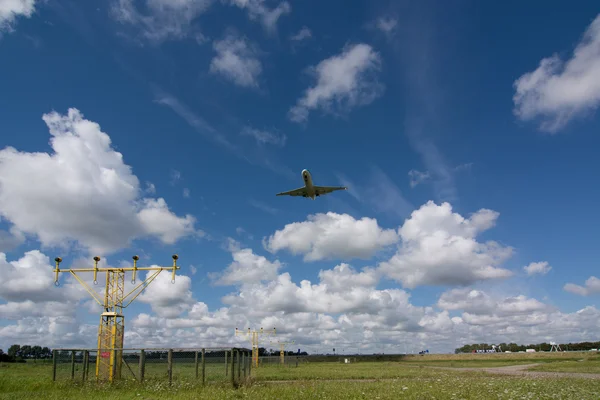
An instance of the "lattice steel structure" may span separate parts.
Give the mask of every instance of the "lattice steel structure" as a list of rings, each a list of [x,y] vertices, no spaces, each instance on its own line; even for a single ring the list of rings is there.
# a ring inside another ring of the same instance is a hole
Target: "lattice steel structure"
[[[277,342],[280,348],[280,363],[281,365],[285,365],[285,346],[289,344],[295,344],[295,341],[292,340],[291,342],[280,342],[282,341]]]
[[[251,332],[250,328],[245,332],[239,331],[237,327],[235,330],[235,336],[242,335],[251,338],[252,348],[252,363],[255,368],[259,366],[258,362],[259,356],[259,334],[274,335],[276,334],[276,328],[273,328],[273,332],[265,332],[261,326],[259,331],[255,330]]]
[[[177,266],[178,255],[172,255],[173,265],[169,267],[137,267],[138,256],[133,256],[133,267],[116,267],[98,268],[99,256],[94,257],[94,268],[62,269],[58,268],[63,259],[59,257],[55,258],[56,267],[54,271],[55,275],[55,285],[58,286],[58,277],[60,272],[69,272],[105,310],[101,315],[97,338],[98,354],[96,361],[96,379],[112,381],[121,377],[122,353],[124,342],[124,333],[125,325],[123,309],[130,305],[163,270],[168,270],[172,272],[171,282],[175,283],[175,271],[181,268]],[[94,290],[76,274],[81,272],[94,272],[94,285],[98,284],[97,277],[98,272],[106,272],[104,298],[102,299],[98,292]],[[133,288],[129,293],[125,294],[125,274],[128,270],[133,272],[131,282],[135,285],[137,271],[154,271],[146,279]],[[134,294],[128,303],[124,304],[125,299]]]

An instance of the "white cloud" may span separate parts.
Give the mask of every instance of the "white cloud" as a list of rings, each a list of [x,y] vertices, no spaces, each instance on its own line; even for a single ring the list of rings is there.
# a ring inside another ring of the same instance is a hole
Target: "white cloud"
[[[223,2],[227,2],[231,5],[234,5],[242,9],[247,10],[248,16],[251,20],[259,20],[266,31],[271,33],[276,30],[277,23],[280,17],[291,12],[291,5],[286,1],[281,2],[274,9],[270,9],[264,4],[266,0],[222,0]]]
[[[541,313],[553,311],[553,308],[535,299],[526,297],[522,295],[509,297],[495,298],[482,291],[468,288],[459,288],[444,292],[440,297],[437,304],[441,308],[447,310],[461,310],[468,314],[471,319],[475,321],[475,316],[491,316],[498,319],[505,317],[510,317],[528,315],[534,313]]]
[[[295,42],[299,42],[312,37],[312,33],[310,29],[308,27],[304,26],[300,29],[300,31],[294,35],[292,35],[289,39]]]
[[[111,6],[110,13],[113,18],[123,24],[128,24],[138,29],[141,37],[146,40],[155,42],[159,42],[168,39],[180,39],[188,36],[192,28],[192,23],[195,20],[210,7],[214,0],[145,0],[145,5],[147,10],[147,14],[140,13],[134,4],[134,0],[115,0]],[[193,35],[197,38],[205,38],[200,32]]]
[[[317,65],[309,68],[309,72],[316,80],[316,84],[306,90],[303,96],[298,100],[296,105],[289,110],[289,116],[292,121],[299,122],[306,121],[311,110],[321,109],[325,112],[336,114],[343,114],[357,107],[367,105],[383,94],[384,85],[378,82],[376,75],[381,65],[381,56],[373,50],[371,46],[362,43],[358,44],[345,46],[340,53],[322,61]]]
[[[188,188],[184,188],[182,194],[184,198],[190,198],[190,189]]]
[[[443,203],[439,206],[430,201],[413,212],[410,218],[406,220],[399,231],[402,241],[396,254],[388,261],[380,263],[379,269],[388,277],[401,282],[404,287],[411,288],[422,285],[468,285],[481,280],[503,279],[512,276],[512,272],[497,266],[512,255],[512,249],[491,241],[480,243],[475,239],[478,234],[494,226],[499,213],[490,210],[482,209],[466,219],[457,213],[453,213],[450,203]]]
[[[285,134],[279,134],[246,126],[242,130],[240,134],[253,137],[259,145],[270,144],[282,147],[285,145],[287,138]]]
[[[69,283],[59,291],[55,290],[53,271],[54,265],[50,261],[49,257],[37,250],[32,250],[25,253],[23,257],[18,260],[8,262],[5,253],[0,253],[0,287],[0,298],[13,303],[18,303],[26,301],[37,303],[75,300],[79,294],[78,289]],[[14,304],[10,307],[24,307],[29,305],[25,304],[18,305]]]
[[[2,0],[0,3],[0,39],[3,31],[9,32],[13,32],[15,22],[18,17],[23,17],[30,18],[35,11],[35,0]]]
[[[230,240],[229,249],[232,253],[233,261],[222,273],[212,275],[217,285],[233,285],[247,283],[258,283],[262,281],[271,281],[277,278],[278,272],[282,265],[278,260],[271,262],[263,256],[256,255],[250,248],[241,249],[235,241]]]
[[[161,318],[169,319],[178,317],[184,312],[190,310],[192,306],[195,302],[192,295],[191,286],[191,278],[185,275],[177,274],[174,282],[171,281],[171,273],[168,271],[162,271],[152,282],[136,300],[149,304],[154,312]],[[147,272],[146,277],[152,274],[152,270]]]
[[[210,66],[210,72],[220,74],[238,85],[244,87],[258,87],[258,78],[262,71],[262,65],[258,57],[259,52],[256,46],[252,44],[244,37],[237,36],[230,32],[225,38],[214,42],[213,47],[217,54],[212,60]]]
[[[523,268],[526,273],[530,276],[536,274],[544,275],[548,273],[552,268],[547,261],[544,261],[540,262],[533,262]]]
[[[600,104],[600,13],[586,30],[581,41],[574,50],[572,58],[564,63],[557,54],[547,58],[542,59],[539,66],[535,71],[526,73],[514,82],[515,93],[513,99],[515,106],[515,114],[523,120],[530,120],[539,117],[543,118],[540,127],[544,131],[555,133],[576,117],[593,112]]]
[[[584,286],[577,285],[572,283],[568,283],[564,286],[564,290],[578,295],[585,296],[600,294],[600,279],[594,276],[592,276],[586,280]]]
[[[179,217],[170,211],[164,199],[161,198],[157,199],[143,199],[143,207],[137,214],[145,234],[155,236],[161,239],[162,243],[172,244],[181,238],[190,235],[194,233],[194,228],[195,218],[189,214],[184,218]]]
[[[374,288],[377,284],[380,277],[376,270],[370,268],[366,268],[361,272],[357,272],[348,264],[342,263],[329,270],[321,270],[319,273],[319,277],[322,285],[325,285],[329,288],[336,291],[341,292],[354,287],[369,287]]]
[[[412,305],[410,294],[400,289],[376,289],[381,274],[374,268],[364,268],[359,271],[345,263],[319,271],[317,283],[305,280],[295,284],[289,273],[277,274],[270,270],[268,280],[250,279],[222,298],[223,305],[211,308],[193,297],[190,277],[178,274],[173,285],[169,271],[163,271],[138,299],[151,305],[153,312],[130,315],[127,310],[126,346],[145,347],[215,347],[247,344],[244,338],[233,336],[234,328],[277,327],[277,340],[295,340],[298,347],[309,352],[328,351],[334,346],[338,352],[415,352],[427,348],[434,352],[448,352],[466,343],[480,342],[495,343],[505,342],[534,343],[545,341],[573,342],[593,339],[600,328],[600,311],[590,305],[574,313],[563,313],[535,299],[519,295],[493,295],[469,288],[453,289],[442,294],[436,306],[418,306]],[[5,348],[14,343],[26,343],[46,345],[53,347],[95,347],[97,324],[85,324],[75,314],[75,302],[67,303],[69,287],[53,288],[49,258],[34,250],[18,260],[0,266],[2,283],[0,298],[12,300],[0,305],[0,313],[9,323],[0,328],[0,347]],[[250,248],[239,261],[261,264]],[[231,242],[233,253],[240,251],[237,243]],[[43,279],[29,282],[25,279],[32,276]],[[460,316],[450,317],[450,312],[462,312]],[[87,299],[87,295],[81,291],[78,298]],[[127,278],[125,291],[132,287]],[[65,296],[56,301],[54,295]],[[18,293],[18,286],[26,290]]]
[[[140,198],[141,190],[138,178],[133,174],[130,166],[124,163],[122,154],[112,148],[110,138],[97,123],[85,119],[77,109],[71,108],[66,116],[53,111],[42,116],[52,135],[50,143],[54,152],[50,154],[41,152],[30,153],[18,151],[10,146],[0,151],[0,215],[18,231],[35,237],[45,246],[64,246],[70,241],[76,241],[91,252],[102,253],[112,252],[127,246],[133,238],[156,237],[170,244],[183,237],[196,233],[194,229],[195,218],[190,215],[179,217],[170,211],[164,199]]]
[[[376,219],[364,217],[358,220],[347,214],[339,214],[332,212],[324,214],[309,215],[307,221],[288,224],[281,230],[277,231],[267,239],[263,238],[263,244],[267,250],[274,253],[287,248],[292,254],[304,254],[304,261],[312,261],[335,258],[349,259],[354,258],[367,258],[373,256],[377,251],[398,241],[398,234],[392,229],[384,229],[379,226]]]

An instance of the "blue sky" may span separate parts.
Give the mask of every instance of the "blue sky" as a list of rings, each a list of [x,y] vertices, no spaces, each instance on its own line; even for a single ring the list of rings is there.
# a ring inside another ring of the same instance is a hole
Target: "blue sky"
[[[471,0],[443,7],[429,0],[413,6],[406,2],[348,2],[182,1],[188,11],[168,7],[164,1],[113,1],[89,4],[73,1],[30,1],[19,9],[0,11],[0,119],[2,123],[0,171],[1,250],[10,264],[35,249],[52,259],[59,254],[67,265],[99,254],[114,266],[138,253],[145,264],[170,264],[170,254],[179,253],[182,275],[189,277],[175,290],[163,285],[126,311],[132,340],[156,343],[183,319],[200,320],[189,335],[202,334],[198,345],[235,341],[225,321],[251,325],[280,322],[282,333],[302,344],[310,341],[298,331],[304,318],[320,318],[321,310],[307,301],[300,317],[272,287],[282,273],[289,273],[294,284],[319,284],[319,274],[345,262],[352,266],[355,286],[323,289],[337,306],[347,300],[341,289],[354,293],[351,305],[331,309],[332,325],[320,324],[311,336],[327,347],[332,343],[370,341],[354,329],[364,324],[365,308],[383,320],[373,329],[388,332],[375,340],[393,347],[399,343],[389,338],[404,332],[413,345],[450,352],[459,341],[536,341],[550,326],[564,341],[591,340],[596,325],[561,331],[562,322],[577,319],[577,310],[598,314],[597,295],[600,291],[593,242],[600,215],[596,210],[600,120],[595,110],[600,102],[600,16],[595,2],[552,2],[520,4],[482,5]],[[0,293],[0,345],[5,347],[24,335],[23,327],[31,323],[48,329],[51,345],[92,344],[97,311],[54,311],[47,315],[27,314],[28,304],[50,304],[58,290],[40,278],[39,287],[25,295]],[[279,192],[300,187],[303,168],[310,170],[317,185],[349,185],[349,192],[336,192],[315,200],[274,196]],[[48,127],[41,117],[52,113],[66,142],[60,162],[45,164],[41,153],[54,154]],[[78,110],[82,119],[95,122],[111,141],[105,152],[76,117],[66,117],[71,107]],[[244,306],[223,303],[223,295],[247,300],[250,292],[270,305],[266,310],[244,313]],[[411,297],[388,308],[364,305],[389,289]],[[169,210],[136,204],[138,211],[153,209],[157,214],[132,214],[129,205],[145,197],[165,200]],[[491,300],[485,312],[466,307],[465,294],[473,290]],[[475,213],[487,222],[460,229],[444,202],[466,220]],[[207,315],[194,316],[190,307],[204,302],[221,331],[208,330]],[[252,279],[221,286],[214,281],[228,272],[253,275]],[[67,341],[51,330],[58,322],[80,333]],[[545,261],[552,269],[528,276],[522,267]],[[372,285],[357,275],[363,267],[371,267],[377,277]],[[384,319],[385,312],[406,313],[405,325]],[[412,239],[397,230],[410,219],[414,222]],[[15,263],[6,280],[27,276]],[[310,215],[333,214],[297,229]],[[543,324],[526,321],[531,313],[547,316]],[[497,311],[512,301],[520,307],[520,312]],[[230,266],[235,253],[243,259],[238,270]],[[374,230],[356,222],[362,218],[373,219]],[[343,329],[343,315],[353,321],[352,329]],[[62,301],[78,302],[77,295],[64,294]],[[491,317],[495,326],[472,320]],[[102,167],[114,173],[111,179],[100,174]],[[22,153],[8,158],[8,146]],[[66,143],[73,130],[79,139]],[[502,334],[489,336],[492,326]],[[476,242],[477,250],[463,250]]]

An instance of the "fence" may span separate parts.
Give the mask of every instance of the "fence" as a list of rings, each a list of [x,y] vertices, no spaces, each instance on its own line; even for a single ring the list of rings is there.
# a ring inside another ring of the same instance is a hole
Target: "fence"
[[[258,362],[260,366],[271,366],[294,367],[298,367],[298,364],[305,362],[304,357],[300,356],[292,355],[285,355],[283,359],[283,364],[279,354],[276,355],[260,356]]]
[[[139,382],[152,381],[185,382],[205,384],[218,383],[231,383],[234,387],[248,381],[251,374],[251,350],[238,348],[167,349],[112,349],[108,350],[86,349],[53,349],[53,381],[70,380],[88,381],[95,380],[101,381],[134,380]]]

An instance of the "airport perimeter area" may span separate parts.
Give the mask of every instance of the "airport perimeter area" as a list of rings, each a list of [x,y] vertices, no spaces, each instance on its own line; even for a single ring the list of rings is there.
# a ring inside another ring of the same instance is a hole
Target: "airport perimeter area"
[[[235,389],[226,377],[226,366],[212,365],[210,375],[216,377],[202,384],[195,374],[194,360],[174,362],[170,377],[165,363],[155,362],[143,383],[126,376],[118,382],[100,384],[91,378],[84,382],[78,369],[72,380],[67,362],[53,382],[53,362],[0,363],[0,399],[42,398],[46,400],[57,399],[267,399],[598,399],[600,392],[600,352],[545,352],[541,353],[512,353],[443,355],[439,354],[397,356],[389,355],[380,358],[368,357],[302,357],[296,362],[294,357],[287,357],[285,366],[262,359],[259,368],[253,368],[246,378],[241,373],[239,384]]]

